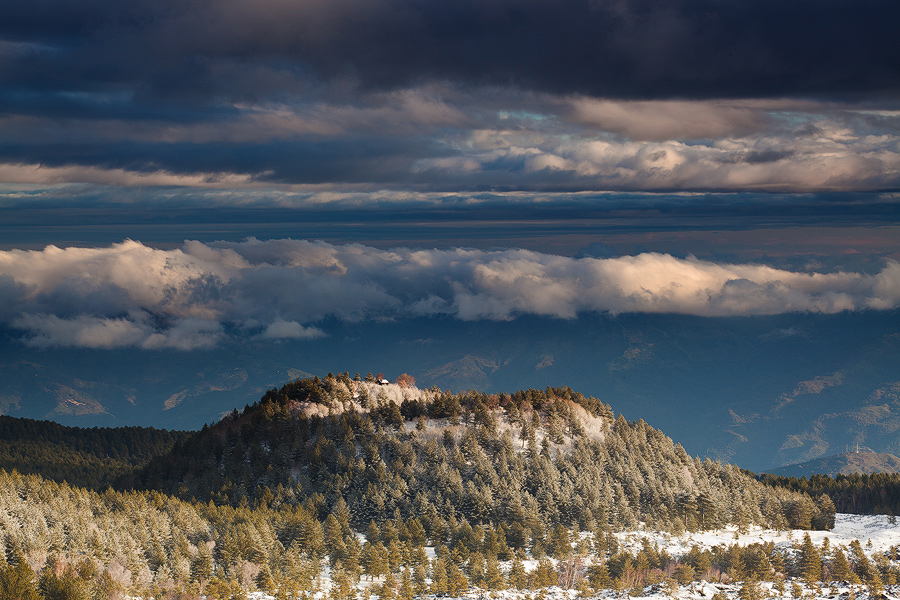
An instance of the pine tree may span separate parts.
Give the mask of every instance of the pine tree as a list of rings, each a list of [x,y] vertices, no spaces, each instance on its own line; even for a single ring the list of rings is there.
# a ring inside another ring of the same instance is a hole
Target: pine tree
[[[345,537],[345,553],[341,563],[353,581],[358,581],[361,574],[361,566],[362,548],[356,535],[352,534]]]
[[[413,546],[424,546],[427,541],[427,534],[420,520],[414,517],[407,522],[407,528],[410,544]]]
[[[202,584],[210,579],[213,574],[213,559],[206,544],[200,544],[199,552],[197,556],[191,564],[191,579]]]
[[[102,600],[106,600],[112,598],[123,597],[125,588],[111,576],[108,569],[94,579],[91,593],[93,598],[98,598]]]
[[[330,564],[333,566],[339,561],[345,558],[347,549],[344,540],[344,534],[340,523],[334,514],[329,514],[326,519],[323,527],[324,539],[324,545],[330,560]]]
[[[275,582],[272,578],[272,572],[269,568],[269,565],[263,565],[259,571],[259,575],[256,576],[256,587],[262,591],[271,594],[275,589]]]
[[[391,572],[387,572],[383,581],[379,587],[377,592],[379,597],[383,600],[395,600],[396,598],[395,586],[396,582]]]
[[[332,514],[334,515],[341,527],[341,530],[344,536],[352,535],[351,524],[351,513],[349,507],[342,496],[339,496],[335,504]]]
[[[387,557],[389,568],[392,572],[397,572],[404,561],[404,546],[396,539],[391,541],[391,542],[387,549]]]
[[[612,582],[609,571],[605,562],[599,562],[591,565],[588,569],[588,579],[591,586],[596,590],[603,589],[607,589],[612,586]]]
[[[369,524],[367,527],[365,534],[366,541],[370,544],[377,544],[380,540],[380,531],[377,525],[374,520],[370,520]]]
[[[484,587],[489,590],[499,590],[505,588],[502,574],[500,570],[498,560],[494,557],[489,557],[486,561],[484,579]]]
[[[872,582],[877,574],[871,563],[864,553],[858,540],[853,540],[850,544],[850,550],[855,572],[859,579],[864,583],[868,584]]]
[[[557,581],[556,572],[551,561],[547,557],[540,559],[540,560],[535,570],[531,573],[533,581],[531,587],[536,588],[544,588],[556,585]]]
[[[5,565],[0,568],[0,598],[12,600],[41,600],[37,585],[35,573],[27,563],[21,554],[15,565]]]
[[[830,530],[834,528],[835,522],[836,507],[831,499],[828,495],[823,493],[819,497],[816,501],[817,515],[813,518],[812,525],[814,529],[821,530]]]
[[[812,542],[808,533],[805,533],[800,550],[800,575],[808,585],[822,580],[822,563],[821,556],[817,547]]]
[[[413,575],[414,592],[416,596],[423,596],[428,590],[427,581],[427,575],[425,566],[422,562],[414,566]],[[425,561],[427,563],[427,557]]]
[[[431,593],[437,596],[442,596],[448,592],[448,577],[446,565],[446,561],[441,558],[435,558],[432,564],[432,573],[431,577],[432,581],[431,588]]]
[[[470,556],[467,565],[467,575],[472,585],[480,587],[484,587],[485,569],[485,561],[483,555],[479,552],[473,552]]]
[[[84,581],[71,569],[66,569],[61,575],[57,575],[54,569],[45,569],[40,579],[39,586],[41,593],[46,600],[90,600],[90,591]]]
[[[372,545],[367,542],[363,552],[364,560],[364,572],[372,578],[379,577],[388,571],[387,550],[380,542]]]
[[[750,578],[744,581],[738,592],[738,596],[740,600],[762,600],[763,596],[758,583],[754,578]]]
[[[568,529],[560,523],[553,528],[550,543],[550,552],[554,558],[563,559],[571,555],[572,551],[571,540]]]
[[[834,580],[841,581],[851,581],[851,573],[850,566],[843,551],[838,547],[834,552],[834,554],[830,566],[831,575]]]
[[[469,583],[462,571],[458,568],[454,562],[450,561],[447,566],[447,593],[451,596],[457,596],[467,589],[469,588]]]
[[[641,578],[645,578],[650,568],[650,563],[649,558],[645,552],[642,550],[640,550],[635,558],[635,569]]]
[[[408,568],[407,568],[402,571],[400,586],[398,594],[398,600],[413,600],[414,594],[412,577]]]
[[[736,581],[740,581],[743,580],[746,574],[746,570],[745,561],[742,548],[739,545],[735,544],[728,548],[728,573],[731,578]]]
[[[676,581],[681,584],[687,584],[693,581],[695,577],[694,568],[690,564],[682,563],[676,567],[675,576]]]

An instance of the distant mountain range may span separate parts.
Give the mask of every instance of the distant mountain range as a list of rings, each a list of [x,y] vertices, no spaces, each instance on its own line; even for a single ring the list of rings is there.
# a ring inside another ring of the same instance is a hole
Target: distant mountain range
[[[811,460],[802,463],[764,470],[764,472],[787,477],[808,477],[814,474],[823,474],[833,477],[837,475],[868,474],[877,473],[900,474],[900,458],[892,454],[863,451],[858,452],[854,451]]]
[[[245,339],[238,331],[217,349],[197,351],[94,350],[26,347],[14,331],[0,332],[0,412],[15,416],[52,419],[68,425],[140,425],[181,429],[198,428],[259,399],[266,390],[298,377],[333,372],[383,373],[390,380],[404,372],[414,376],[419,387],[491,392],[565,385],[603,400],[632,420],[641,418],[664,431],[693,455],[707,456],[756,470],[811,460],[859,443],[877,452],[900,454],[900,311],[866,311],[831,315],[802,314],[718,319],[673,315],[589,315],[570,320],[524,317],[508,321],[473,322],[436,318],[354,324],[335,321],[317,324],[328,336],[319,339],[273,343]]]

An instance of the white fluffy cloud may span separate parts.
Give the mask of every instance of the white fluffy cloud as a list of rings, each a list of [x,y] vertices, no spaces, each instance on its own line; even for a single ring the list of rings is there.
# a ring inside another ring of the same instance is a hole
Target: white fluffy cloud
[[[29,345],[37,347],[68,346],[102,349],[108,349],[135,346],[147,349],[169,349],[189,350],[213,347],[220,340],[222,327],[219,323],[195,319],[182,320],[167,328],[155,328],[147,322],[146,315],[134,315],[118,318],[105,318],[81,314],[73,318],[62,318],[56,315],[38,314],[25,314],[11,321],[14,328],[26,330],[29,334],[24,341]]]
[[[519,129],[498,128],[477,130],[458,146],[459,154],[452,163],[445,158],[423,158],[415,166],[420,172],[445,172],[451,168],[460,178],[478,172],[486,181],[512,169],[520,171],[521,185],[537,184],[563,175],[587,189],[638,190],[760,190],[793,192],[866,190],[889,187],[900,178],[900,139],[894,134],[872,135],[862,127],[854,128],[851,123],[853,115],[798,115],[799,127],[787,118],[766,120],[764,110],[730,109],[725,114],[748,112],[747,119],[724,119],[722,107],[702,103],[676,104],[670,114],[663,105],[648,109],[648,103],[606,103],[590,105],[610,118],[602,124],[626,137],[584,132],[571,135],[554,135]],[[725,129],[731,124],[741,136],[712,135],[717,128]],[[760,123],[760,131],[743,131]],[[710,114],[701,120],[704,107]]]
[[[529,314],[569,319],[586,312],[647,312],[718,316],[778,314],[788,312],[830,313],[863,309],[893,309],[900,306],[900,263],[890,261],[878,274],[798,272],[757,264],[725,264],[655,253],[604,259],[563,257],[524,250],[381,250],[357,244],[341,245],[297,240],[249,241],[237,243],[186,242],[181,248],[161,251],[131,240],[103,248],[59,248],[50,246],[40,251],[0,251],[0,291],[5,324],[24,332],[24,341],[35,346],[124,347],[195,349],[213,346],[231,330],[260,340],[313,339],[325,333],[311,324],[329,317],[352,321],[374,318],[448,314],[464,320],[506,320]]]
[[[314,327],[306,327],[295,321],[286,321],[282,319],[277,319],[269,324],[266,328],[259,336],[260,339],[314,339],[326,335],[321,329]]]
[[[30,345],[41,347],[58,345],[108,349],[136,345],[146,338],[148,334],[143,327],[124,318],[102,318],[83,315],[70,319],[64,319],[55,315],[37,314],[26,314],[12,321],[12,326],[32,332],[28,341]]]

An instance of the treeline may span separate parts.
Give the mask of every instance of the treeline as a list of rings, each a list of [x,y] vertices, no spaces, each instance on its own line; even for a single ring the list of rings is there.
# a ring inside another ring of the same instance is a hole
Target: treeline
[[[772,543],[694,548],[677,558],[644,539],[640,549],[628,550],[606,524],[581,533],[558,524],[546,532],[543,543],[526,547],[509,527],[451,519],[443,530],[429,532],[426,519],[397,517],[368,522],[361,537],[354,529],[348,504],[340,501],[327,511],[323,498],[286,497],[280,505],[218,506],[211,502],[188,502],[156,492],[95,492],[0,470],[0,597],[35,600],[121,600],[125,595],[186,600],[204,596],[219,600],[238,600],[257,590],[273,593],[281,600],[294,600],[323,589],[325,569],[329,568],[331,600],[350,600],[359,586],[383,600],[408,600],[427,593],[452,597],[470,588],[535,590],[557,585],[590,593],[609,588],[625,591],[656,584],[672,587],[698,580],[725,582],[744,581],[750,588],[763,579],[783,586],[788,577],[804,578],[808,584],[838,580],[867,584],[875,589],[898,582],[898,548],[868,559],[857,541],[848,548],[812,545],[808,535],[792,549],[777,548]]]
[[[457,595],[468,588],[536,590],[554,585],[579,589],[585,594],[608,588],[629,590],[659,583],[672,588],[699,579],[724,582],[743,581],[751,593],[757,581],[774,581],[782,590],[788,577],[803,578],[808,585],[835,580],[867,584],[875,590],[898,581],[898,548],[868,559],[857,541],[846,548],[813,545],[807,536],[788,552],[770,543],[694,548],[677,559],[644,539],[641,549],[629,552],[609,529],[602,526],[580,534],[558,525],[549,532],[545,544],[526,553],[506,526],[475,525],[464,519],[449,522],[445,531],[430,534],[420,518],[386,518],[380,526],[371,520],[360,537],[353,531],[348,506],[340,501],[321,521],[322,498],[271,506],[217,506],[212,503],[186,502],[154,492],[93,492],[14,473],[0,472],[0,597],[30,599],[121,599],[125,595],[188,600],[202,595],[220,600],[245,598],[248,591],[263,590],[287,600],[321,589],[323,569],[329,565],[332,583],[329,598],[347,600],[361,583],[383,600],[409,600],[422,594]],[[525,569],[527,559],[537,561],[533,569]],[[425,550],[426,545],[435,546],[433,558]]]
[[[450,523],[462,519],[492,527],[505,526],[509,544],[534,553],[546,552],[549,534],[557,527],[589,531],[599,527],[619,531],[644,523],[649,527],[677,532],[713,528],[732,523],[745,527],[755,523],[779,528],[826,529],[833,525],[835,509],[826,495],[817,498],[764,485],[732,466],[690,457],[681,446],[642,421],[628,423],[600,401],[563,388],[520,391],[512,394],[450,393],[382,385],[345,375],[299,380],[269,392],[258,402],[185,440],[168,455],[154,459],[130,484],[147,489],[160,489],[183,498],[211,499],[217,504],[273,507],[316,499],[320,519],[341,502],[347,504],[349,524],[357,528],[389,519],[419,516],[429,539],[444,539]]]
[[[759,480],[763,483],[817,496],[825,494],[830,497],[838,512],[858,514],[873,514],[896,515],[900,514],[900,475],[896,474],[874,473],[830,476],[819,474],[801,478],[780,476],[765,474],[759,476]]]
[[[151,458],[168,453],[178,442],[188,438],[189,432],[170,431],[141,427],[97,428],[68,427],[49,421],[0,416],[0,468],[28,474],[39,474],[45,478],[93,489],[102,489],[147,463]]]
[[[780,598],[786,596],[786,583],[791,582],[791,595],[798,598],[802,596],[801,582],[813,587],[825,583],[838,581],[868,586],[870,590],[883,592],[883,586],[896,584],[900,579],[900,568],[895,563],[900,557],[896,546],[870,560],[857,539],[847,547],[833,547],[827,537],[819,547],[811,541],[809,534],[805,534],[802,541],[795,543],[790,550],[777,547],[773,542],[725,545],[703,548],[695,545],[686,553],[676,559],[644,539],[643,546],[636,554],[625,551],[616,552],[595,543],[595,549],[605,560],[596,561],[584,570],[592,589],[612,587],[624,590],[635,589],[668,581],[684,584],[697,580],[724,582],[742,582],[752,590],[759,581],[773,582]]]
[[[45,480],[37,476],[0,472],[0,598],[37,598],[77,600],[99,599],[121,599],[125,593],[142,597],[173,598],[183,591],[197,594],[206,589],[216,598],[228,598],[252,589],[274,590],[273,574],[282,589],[312,589],[312,579],[320,575],[326,540],[322,523],[313,516],[315,509],[295,503],[276,510],[186,502],[155,492],[119,492],[108,490],[100,493]]]

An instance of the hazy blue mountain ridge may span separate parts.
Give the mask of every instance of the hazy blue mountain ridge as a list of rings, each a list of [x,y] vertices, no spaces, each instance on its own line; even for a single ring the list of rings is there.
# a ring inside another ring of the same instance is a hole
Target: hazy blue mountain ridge
[[[764,472],[787,477],[810,477],[816,474],[823,474],[833,478],[838,475],[869,474],[879,473],[892,474],[900,474],[900,458],[892,454],[871,452],[866,449],[861,449],[815,459],[801,463],[765,470]]]

